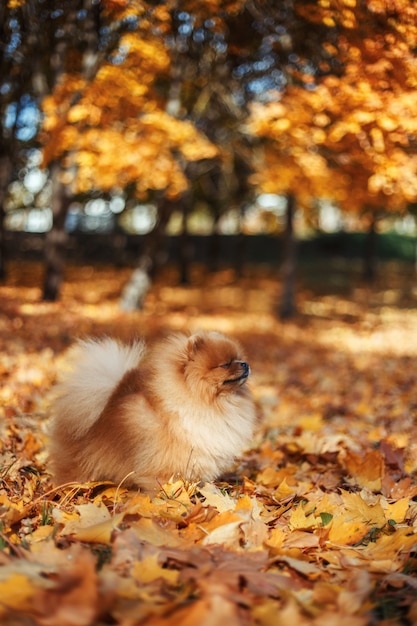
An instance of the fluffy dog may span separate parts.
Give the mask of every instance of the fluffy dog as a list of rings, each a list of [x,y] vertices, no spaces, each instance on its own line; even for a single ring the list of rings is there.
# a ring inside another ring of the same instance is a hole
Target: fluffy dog
[[[217,332],[202,332],[192,335],[176,334],[148,348],[142,340],[126,345],[109,338],[79,342],[72,351],[72,369],[66,373],[58,389],[52,408],[53,416],[50,454],[53,471],[57,482],[104,480],[140,487],[146,491],[153,491],[162,483],[176,476],[190,481],[213,480],[230,467],[234,460],[251,441],[256,419],[255,405],[246,383],[250,370],[237,342]]]

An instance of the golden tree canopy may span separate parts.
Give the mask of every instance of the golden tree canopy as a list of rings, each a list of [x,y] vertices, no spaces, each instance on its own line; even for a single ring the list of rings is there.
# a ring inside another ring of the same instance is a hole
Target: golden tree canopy
[[[41,136],[44,143],[44,165],[61,157],[68,172],[75,171],[74,188],[76,192],[87,192],[93,189],[107,190],[134,185],[138,196],[144,196],[148,190],[160,190],[175,198],[188,187],[183,164],[188,161],[214,158],[217,154],[217,148],[187,120],[178,119],[167,113],[164,98],[158,93],[157,80],[169,80],[170,57],[161,34],[168,26],[169,14],[163,6],[151,10],[142,2],[109,1],[105,4],[110,17],[119,19],[150,14],[140,19],[140,28],[122,35],[118,46],[108,60],[102,63],[92,80],[84,77],[80,63],[71,71],[65,73],[56,89],[43,102],[44,121]]]
[[[301,202],[307,203],[311,197],[332,197],[346,210],[359,210],[365,207],[379,209],[404,210],[408,204],[417,200],[417,171],[415,103],[417,99],[417,66],[413,52],[417,39],[417,9],[404,2],[367,2],[364,9],[353,0],[299,4],[300,12],[315,23],[339,27],[336,45],[326,44],[328,54],[340,60],[341,74],[331,73],[321,77],[303,76],[300,84],[293,84],[274,102],[252,105],[248,128],[254,135],[265,138],[265,167],[259,167],[252,180],[266,190],[281,193],[296,193]]]

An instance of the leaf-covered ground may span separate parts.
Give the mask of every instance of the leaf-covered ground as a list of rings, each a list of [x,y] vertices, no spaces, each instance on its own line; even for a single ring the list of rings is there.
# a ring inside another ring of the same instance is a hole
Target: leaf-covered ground
[[[252,271],[236,282],[230,270],[208,275],[196,267],[189,287],[177,287],[175,271],[169,270],[158,280],[141,313],[121,313],[116,301],[128,271],[70,267],[61,303],[40,303],[41,267],[22,263],[10,266],[9,281],[1,288],[0,326],[0,623],[8,626],[169,625],[187,626],[288,625],[417,624],[417,313],[412,286],[401,273],[385,273],[373,292],[357,285],[336,295],[311,289],[315,277],[299,291],[299,318],[283,325],[273,314],[278,288],[274,276],[263,270]],[[50,479],[46,461],[48,394],[73,338],[88,334],[108,333],[125,338],[140,333],[151,339],[164,330],[215,328],[238,337],[245,347],[253,372],[251,384],[264,419],[253,445],[231,474],[218,483],[201,485],[167,484],[156,499],[109,484],[80,484],[57,488]]]

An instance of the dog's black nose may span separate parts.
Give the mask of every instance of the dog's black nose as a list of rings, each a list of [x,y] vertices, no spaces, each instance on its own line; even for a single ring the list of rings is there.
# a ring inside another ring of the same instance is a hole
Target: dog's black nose
[[[246,362],[240,362],[239,364],[243,371],[246,376],[248,376],[250,372],[250,367],[248,363]]]

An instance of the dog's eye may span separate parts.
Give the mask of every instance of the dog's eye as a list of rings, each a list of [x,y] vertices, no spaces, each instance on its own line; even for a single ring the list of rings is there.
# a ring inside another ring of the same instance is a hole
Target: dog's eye
[[[220,365],[219,367],[224,368],[222,369],[226,369],[230,367],[233,361],[233,359],[230,360],[226,363]]]

